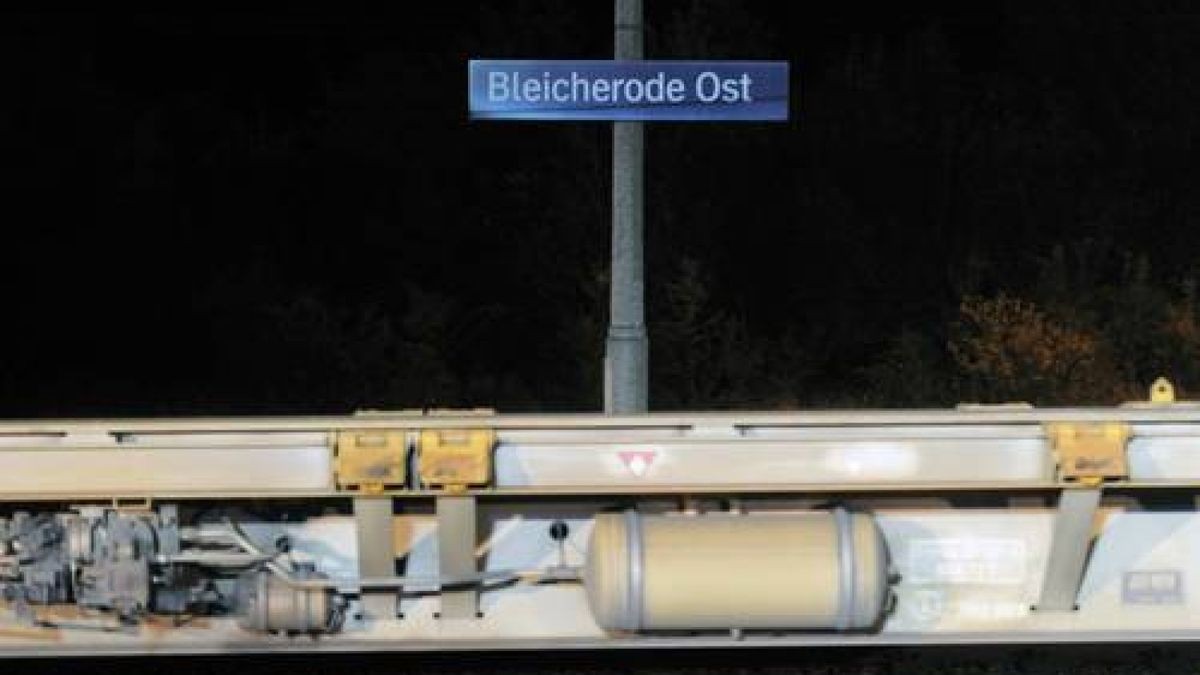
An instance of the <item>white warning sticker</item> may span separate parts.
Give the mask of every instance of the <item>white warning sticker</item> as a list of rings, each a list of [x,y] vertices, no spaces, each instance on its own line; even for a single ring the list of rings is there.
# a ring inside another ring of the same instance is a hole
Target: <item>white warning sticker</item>
[[[918,621],[927,623],[951,618],[969,622],[995,622],[1019,619],[1028,615],[1030,610],[1030,603],[1020,598],[1016,599],[1005,597],[951,597],[946,589],[930,588],[912,589],[904,608]],[[1008,594],[1012,591],[1001,591]]]
[[[624,450],[618,452],[619,458],[628,471],[636,477],[640,477],[644,476],[653,464],[657,456],[657,452],[653,450]]]
[[[1182,605],[1185,599],[1183,570],[1177,569],[1154,569],[1152,570],[1129,570],[1124,573],[1122,587],[1122,600],[1124,604],[1147,605]]]
[[[907,569],[902,570],[905,584],[922,585],[967,584],[974,585],[1010,585],[1021,584],[1026,580],[1028,563],[1027,547],[1024,540],[1013,538],[963,538],[911,539],[908,544]]]

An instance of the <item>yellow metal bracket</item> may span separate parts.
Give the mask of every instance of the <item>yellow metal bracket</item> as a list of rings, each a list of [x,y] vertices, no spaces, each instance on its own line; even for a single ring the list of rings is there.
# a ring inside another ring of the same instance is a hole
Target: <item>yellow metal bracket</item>
[[[1176,395],[1175,388],[1171,381],[1164,377],[1158,377],[1152,384],[1150,390],[1150,402],[1155,403],[1172,403],[1176,402]]]
[[[406,482],[407,435],[404,431],[390,430],[349,430],[337,432],[334,469],[338,488],[370,493],[382,492],[386,488],[392,486],[403,486]]]
[[[1128,476],[1126,447],[1132,431],[1127,423],[1077,423],[1063,422],[1045,424],[1045,431],[1056,456],[1060,480],[1094,486],[1106,480],[1122,479]]]
[[[486,486],[492,481],[492,455],[496,440],[495,430],[485,428],[471,429],[425,429],[420,432],[417,445],[418,455],[418,471],[423,484],[430,487],[441,487],[449,491],[461,491],[472,486]]]
[[[153,508],[153,502],[152,498],[143,496],[144,497],[133,497],[129,498],[117,497],[112,498],[111,502],[111,506],[114,511],[132,513],[144,513],[151,512]]]

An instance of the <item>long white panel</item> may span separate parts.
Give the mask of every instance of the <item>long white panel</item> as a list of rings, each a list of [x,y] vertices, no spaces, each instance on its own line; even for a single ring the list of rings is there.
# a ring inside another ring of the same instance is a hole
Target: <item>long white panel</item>
[[[242,448],[232,447],[61,449],[0,449],[0,493],[6,497],[35,496],[50,494],[116,494],[211,492],[242,492],[257,494],[285,491],[324,490],[331,486],[331,457],[329,447],[320,446]]]
[[[1148,482],[1200,480],[1200,434],[1193,436],[1163,437],[1132,437],[1127,448],[1127,457],[1131,480]]]
[[[761,441],[744,439],[721,441],[696,441],[601,444],[592,443],[500,444],[496,451],[496,484],[501,487],[653,485],[843,484],[856,485],[893,481],[908,484],[1039,482],[1051,479],[1053,466],[1044,441],[1037,439],[962,439],[839,441]]]

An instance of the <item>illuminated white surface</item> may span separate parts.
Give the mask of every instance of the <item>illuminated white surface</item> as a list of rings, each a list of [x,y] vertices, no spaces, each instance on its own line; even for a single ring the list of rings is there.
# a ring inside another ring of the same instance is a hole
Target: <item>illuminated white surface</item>
[[[893,481],[908,483],[1038,482],[1048,480],[1052,474],[1051,458],[1042,439],[973,439],[830,441],[773,441],[753,440],[656,442],[604,444],[590,443],[500,444],[496,452],[496,484],[501,487],[645,485],[863,484]]]
[[[274,491],[321,490],[329,488],[331,479],[330,450],[325,446],[307,447],[262,447],[249,451],[238,447],[158,448],[123,447],[119,449],[41,449],[0,451],[0,493],[10,496],[69,493],[84,494],[113,494],[211,492],[239,492],[269,493]]]

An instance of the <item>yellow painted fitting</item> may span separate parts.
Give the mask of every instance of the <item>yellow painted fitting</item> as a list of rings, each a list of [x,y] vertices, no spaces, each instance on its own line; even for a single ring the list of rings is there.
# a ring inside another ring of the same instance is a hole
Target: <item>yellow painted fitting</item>
[[[112,500],[112,510],[127,513],[150,513],[153,509],[153,501],[151,497],[138,497],[128,498],[114,497]]]
[[[1045,426],[1045,431],[1054,451],[1058,462],[1060,478],[1065,481],[1075,481],[1085,485],[1095,486],[1107,479],[1122,479],[1128,477],[1126,446],[1131,434],[1130,426],[1125,423],[1050,423]]]
[[[1176,395],[1175,388],[1171,381],[1164,377],[1158,377],[1152,384],[1150,388],[1150,401],[1153,403],[1174,403],[1176,400]]]
[[[492,454],[496,441],[495,431],[487,428],[471,429],[425,429],[420,432],[418,440],[418,471],[423,484],[432,487],[442,487],[450,491],[461,491],[470,486],[483,486],[491,483],[492,469]]]
[[[338,432],[336,442],[335,473],[337,486],[341,489],[354,489],[368,493],[379,493],[389,486],[403,486],[406,482],[407,473],[406,468],[407,446],[405,431],[393,430],[351,430]]]

